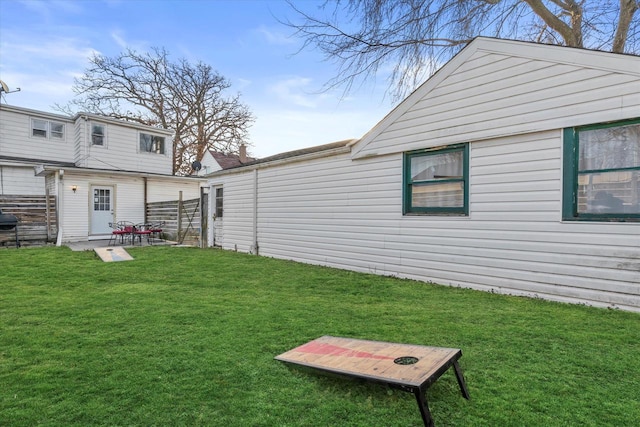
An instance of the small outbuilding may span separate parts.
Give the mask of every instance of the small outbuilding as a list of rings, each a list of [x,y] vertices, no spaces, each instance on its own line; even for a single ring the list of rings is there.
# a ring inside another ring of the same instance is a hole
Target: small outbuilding
[[[640,311],[640,60],[638,56],[506,40],[476,38],[362,138],[279,155],[209,174],[211,212],[216,212],[216,226],[210,228],[209,244],[251,253],[364,272],[410,278],[445,285]]]

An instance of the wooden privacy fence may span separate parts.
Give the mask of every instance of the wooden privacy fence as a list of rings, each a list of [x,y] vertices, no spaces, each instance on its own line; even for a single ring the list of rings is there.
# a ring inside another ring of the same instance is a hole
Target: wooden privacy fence
[[[181,244],[189,244],[200,246],[202,238],[201,233],[201,208],[200,199],[196,199],[182,200],[180,197],[178,200],[148,203],[146,209],[147,223],[163,222],[163,238],[175,241]]]
[[[0,208],[3,213],[15,215],[18,219],[18,237],[21,245],[39,245],[55,240],[57,233],[57,208],[56,197],[48,195],[22,196],[24,195],[0,195]],[[0,230],[0,246],[11,246],[15,245],[15,230]]]

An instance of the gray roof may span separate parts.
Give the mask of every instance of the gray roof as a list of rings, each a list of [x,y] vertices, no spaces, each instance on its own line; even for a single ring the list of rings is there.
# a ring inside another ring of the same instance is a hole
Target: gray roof
[[[305,155],[318,153],[344,147],[352,143],[357,140],[351,139],[340,141],[322,145],[304,148],[281,153],[247,162],[239,165],[230,167],[225,170],[266,163],[282,160],[291,159]]]

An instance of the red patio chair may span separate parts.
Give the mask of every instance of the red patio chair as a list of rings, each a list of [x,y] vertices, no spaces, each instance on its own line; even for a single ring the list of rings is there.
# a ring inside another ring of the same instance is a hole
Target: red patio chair
[[[121,221],[114,224],[109,222],[109,226],[113,229],[108,245],[114,244],[120,239],[120,244],[124,244],[126,238],[127,239],[132,238],[134,230],[134,226],[132,223],[125,221]]]
[[[151,245],[150,238],[152,232],[150,228],[149,224],[139,223],[141,224],[137,224],[134,226],[133,235],[133,244],[135,244],[135,240],[137,237],[139,241],[142,246],[142,237],[146,235],[147,243]]]

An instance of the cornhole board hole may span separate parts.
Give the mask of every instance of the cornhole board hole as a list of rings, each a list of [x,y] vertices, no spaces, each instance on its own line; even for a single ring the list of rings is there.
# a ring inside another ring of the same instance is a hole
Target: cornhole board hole
[[[94,250],[99,257],[105,262],[129,261],[134,259],[128,254],[124,248],[120,247],[108,247],[106,248],[95,248]]]
[[[426,397],[426,390],[453,365],[462,396],[469,400],[469,393],[458,360],[462,355],[461,349],[435,347],[374,341],[328,336],[323,336],[279,355],[274,358],[281,361],[330,373],[384,384],[414,394],[425,426],[429,427],[434,425]]]

